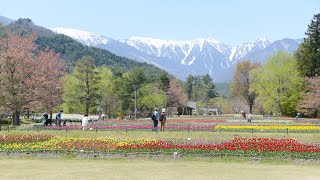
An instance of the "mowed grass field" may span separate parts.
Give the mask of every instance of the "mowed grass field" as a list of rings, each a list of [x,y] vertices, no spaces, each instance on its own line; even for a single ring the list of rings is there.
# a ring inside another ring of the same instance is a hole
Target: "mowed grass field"
[[[295,162],[287,162],[286,160],[266,161],[261,160],[256,161],[233,159],[196,159],[192,160],[188,159],[144,159],[136,158],[132,159],[128,158],[120,159],[96,159],[58,158],[53,159],[35,158],[7,158],[1,157],[0,162],[1,169],[0,180],[23,180],[27,179],[34,180],[41,180],[45,179],[58,180],[62,179],[67,180],[75,179],[83,180],[128,179],[219,179],[239,179],[254,180],[259,179],[274,180],[278,179],[285,180],[316,180],[320,179],[320,165],[315,163],[302,164]]]

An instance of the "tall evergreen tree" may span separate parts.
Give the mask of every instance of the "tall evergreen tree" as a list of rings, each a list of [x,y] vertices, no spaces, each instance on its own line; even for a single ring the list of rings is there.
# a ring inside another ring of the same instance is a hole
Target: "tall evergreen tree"
[[[187,78],[187,83],[186,81],[185,89],[187,96],[188,99],[191,100],[192,100],[193,88],[193,83],[194,79],[192,75],[189,75]]]
[[[212,98],[216,97],[216,93],[214,89],[215,87],[214,82],[213,84],[213,79],[207,74],[202,77],[202,81],[205,93],[205,98],[209,99],[208,100]]]
[[[82,92],[84,92],[79,98],[80,100],[85,102],[85,113],[88,114],[90,106],[94,105],[98,96],[98,89],[97,85],[98,85],[100,79],[96,68],[94,63],[94,59],[90,56],[84,56],[82,59],[77,62],[74,73],[74,77],[79,81],[77,88]]]
[[[117,84],[115,88],[116,91],[118,96],[122,103],[121,102],[122,110],[124,111],[128,111],[128,112],[133,109],[134,105],[135,98],[135,94],[136,90],[138,92],[141,87],[146,83],[147,83],[147,78],[142,68],[136,68],[132,70],[121,75],[123,76],[118,78],[117,79],[115,83]]]
[[[303,43],[301,43],[298,49],[295,54],[296,57],[298,61],[298,66],[300,71],[303,76],[311,77],[318,76],[320,75],[320,13],[315,15],[314,16],[314,17],[310,24],[306,33],[304,33],[308,36],[305,38]]]
[[[165,92],[166,93],[170,87],[170,80],[168,76],[168,73],[167,73],[163,71],[161,71],[159,77],[159,88]]]

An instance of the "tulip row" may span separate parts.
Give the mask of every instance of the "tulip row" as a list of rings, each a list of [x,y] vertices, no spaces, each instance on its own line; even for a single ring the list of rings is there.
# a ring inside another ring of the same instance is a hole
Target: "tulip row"
[[[267,131],[287,130],[290,131],[306,131],[304,132],[311,131],[320,131],[320,126],[312,125],[271,125],[273,126],[267,125],[262,125],[250,126],[232,125],[218,125],[214,128],[218,130],[235,131],[248,131],[252,130]]]
[[[135,129],[153,129],[153,126],[151,125],[121,125],[105,126],[99,125],[101,126],[89,126],[88,128],[92,130],[96,130],[111,129],[118,130]],[[214,125],[209,125],[207,126],[165,126],[165,129],[172,130],[210,130],[214,129]],[[73,125],[65,127],[67,126],[62,127],[62,129],[74,130],[78,130],[83,128],[80,126],[71,126]],[[55,126],[49,126],[45,128],[48,129],[57,129],[57,127]]]
[[[42,134],[34,135],[27,134],[25,135],[1,135],[0,138],[0,143],[18,143],[23,142],[21,143],[31,142],[35,142],[48,140],[52,138],[54,136],[50,135],[40,135]]]
[[[229,141],[221,143],[181,143],[170,141],[151,139],[131,139],[101,138],[71,138],[53,137],[43,138],[38,140],[34,139],[31,142],[29,136],[34,136],[35,135],[21,136],[18,141],[0,141],[0,151],[62,151],[95,151],[107,153],[143,153],[147,152],[191,154],[218,154],[225,153],[255,156],[267,156],[272,157],[279,156],[283,157],[292,156],[306,156],[314,158],[320,158],[320,147],[315,145],[309,144],[301,143],[293,139],[254,138],[235,138]],[[6,138],[15,139],[7,135]]]
[[[172,123],[170,122],[179,123],[221,123],[226,122],[226,120],[218,119],[171,119],[171,118],[167,120],[167,123]],[[110,120],[104,121],[104,123],[108,123],[123,124],[134,124],[139,123],[137,124],[146,123],[152,123],[152,121],[150,120],[144,120],[139,119],[135,120]]]

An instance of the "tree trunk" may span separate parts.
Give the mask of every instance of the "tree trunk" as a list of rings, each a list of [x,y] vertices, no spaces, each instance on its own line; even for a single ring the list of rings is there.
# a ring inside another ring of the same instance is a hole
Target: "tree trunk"
[[[12,117],[12,125],[18,125],[16,126],[20,125],[20,112],[19,111],[15,111]]]
[[[87,96],[86,100],[86,104],[84,105],[86,105],[85,110],[85,114],[89,115],[88,111],[89,113],[89,98]]]
[[[30,119],[30,111],[31,110],[27,109],[27,119]]]
[[[249,106],[249,112],[252,114],[253,105],[251,103]]]
[[[318,112],[317,108],[314,112],[313,117],[313,118],[317,118]]]
[[[49,114],[50,112],[50,118],[52,121],[52,110],[50,110]]]

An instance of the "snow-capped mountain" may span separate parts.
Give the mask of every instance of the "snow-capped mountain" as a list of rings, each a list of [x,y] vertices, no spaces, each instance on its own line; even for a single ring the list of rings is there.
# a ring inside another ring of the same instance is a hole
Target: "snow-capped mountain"
[[[50,28],[54,31],[71,37],[88,46],[94,46],[108,50],[112,53],[142,62],[150,63],[168,71],[170,73],[181,79],[185,79],[189,74],[196,75],[201,75],[208,74],[213,78],[215,82],[229,82],[232,78],[236,63],[240,61],[247,60],[258,62],[265,62],[269,56],[280,50],[292,53],[297,49],[302,40],[287,39],[272,41],[266,38],[260,38],[253,42],[249,42],[234,46],[224,44],[217,40],[211,38],[209,39],[181,40],[164,40],[151,38],[137,37],[133,37],[129,39],[115,40],[108,37],[74,29],[56,28]]]
[[[229,61],[238,60],[242,58],[248,54],[250,51],[250,53],[263,49],[272,43],[273,41],[270,40],[266,38],[260,38],[254,42],[249,42],[238,45],[231,48],[231,52],[229,56]]]
[[[73,29],[68,29],[59,27],[57,28],[47,28],[49,29],[60,34],[63,34],[77,40],[77,41],[88,46],[95,46],[99,44],[105,44],[112,39],[105,36],[99,35],[92,33],[84,31]]]

